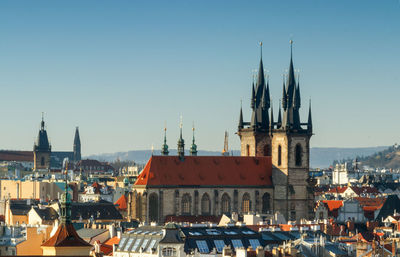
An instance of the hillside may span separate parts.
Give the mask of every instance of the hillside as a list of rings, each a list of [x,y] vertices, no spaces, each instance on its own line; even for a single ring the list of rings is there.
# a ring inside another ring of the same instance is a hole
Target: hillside
[[[367,156],[357,158],[359,162],[361,162],[362,167],[363,166],[368,166],[372,168],[383,168],[400,169],[400,148],[396,145],[394,146],[386,147],[385,149]]]
[[[358,156],[368,156],[383,150],[387,148],[387,146],[380,147],[352,148],[311,148],[310,159],[311,157],[310,163],[312,168],[324,168],[328,167],[336,160],[353,159]],[[87,156],[84,158],[96,159],[102,161],[106,161],[110,162],[114,161],[118,159],[122,161],[133,160],[139,163],[146,163],[151,155],[151,150],[134,150],[134,151],[111,153]],[[217,156],[222,154],[218,151],[203,151],[199,150],[198,155],[212,155]],[[237,156],[241,153],[237,150],[233,150],[233,155]],[[170,150],[170,155],[176,155],[176,149]],[[155,156],[161,153],[158,151],[154,151]]]

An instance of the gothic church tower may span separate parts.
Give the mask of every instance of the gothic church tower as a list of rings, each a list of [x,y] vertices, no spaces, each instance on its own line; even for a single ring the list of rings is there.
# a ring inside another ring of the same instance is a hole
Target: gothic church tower
[[[262,69],[262,60],[260,63],[259,75],[256,88],[252,88],[252,119],[250,123],[243,122],[243,115],[241,109],[239,120],[239,129],[238,133],[241,139],[241,156],[271,156],[272,160],[272,178],[274,186],[273,208],[275,212],[278,211],[290,220],[298,220],[303,217],[307,218],[311,215],[313,198],[310,192],[308,184],[309,162],[310,147],[309,142],[312,135],[311,105],[310,104],[308,122],[301,124],[299,110],[301,105],[300,90],[299,82],[295,78],[292,55],[292,50],[289,68],[289,73],[286,81],[283,85],[282,105],[283,113],[279,107],[278,119],[275,123],[273,119],[273,112],[271,107],[271,114],[270,118],[267,111],[270,106],[269,95],[269,89],[268,82],[265,91],[265,96],[259,92],[259,87],[264,80],[260,75],[264,76]],[[266,121],[270,123],[266,127]]]
[[[33,148],[34,158],[34,171],[46,171],[50,169],[50,164],[51,146],[48,139],[47,132],[45,128],[45,123],[42,115],[41,127],[39,131],[38,137],[36,142],[35,143]]]
[[[252,88],[251,107],[252,111],[251,122],[244,122],[242,109],[241,107],[238,128],[238,134],[241,141],[241,156],[271,156],[271,132],[270,128],[271,122],[268,111],[270,106],[269,83],[265,81],[264,71],[262,57],[261,57],[259,67],[258,76],[256,86],[253,82]]]

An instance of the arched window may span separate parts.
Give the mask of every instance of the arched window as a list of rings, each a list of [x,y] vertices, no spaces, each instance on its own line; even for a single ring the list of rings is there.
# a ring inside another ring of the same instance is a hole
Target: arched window
[[[262,198],[262,213],[268,213],[270,210],[270,198],[271,198],[269,193],[264,193],[263,197]]]
[[[246,213],[250,212],[251,208],[251,204],[250,195],[247,193],[245,193],[242,198],[242,213]]]
[[[271,151],[270,146],[268,143],[266,146],[265,144],[264,151],[264,155],[267,156],[271,156]]]
[[[165,247],[167,248],[163,248],[162,251],[162,256],[168,257],[171,256],[176,256],[176,249],[171,247]]]
[[[191,196],[187,193],[182,196],[182,214],[185,215],[190,215],[191,213]]]
[[[158,222],[158,208],[159,206],[158,201],[158,197],[156,193],[151,193],[149,197],[149,220],[152,221]]]
[[[227,193],[225,193],[222,195],[221,202],[221,212],[224,214],[229,214],[231,211],[230,197],[229,196]]]
[[[278,147],[278,165],[279,167],[282,163],[282,155],[281,157],[282,153],[282,148],[280,144]]]
[[[211,210],[210,205],[210,199],[207,193],[204,193],[201,200],[201,213],[204,215],[209,215],[210,213],[210,208]]]
[[[297,144],[295,150],[295,162],[296,166],[301,166],[302,164],[302,148],[300,144]]]
[[[45,158],[43,157],[41,157],[41,166],[44,166],[45,164]]]
[[[250,145],[247,144],[246,147],[246,155],[249,156],[250,156]]]

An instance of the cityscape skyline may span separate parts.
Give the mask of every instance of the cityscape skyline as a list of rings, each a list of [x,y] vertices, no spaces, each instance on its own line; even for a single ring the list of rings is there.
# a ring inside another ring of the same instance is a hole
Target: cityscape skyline
[[[83,155],[154,148],[159,151],[163,142],[164,123],[167,122],[167,142],[171,150],[175,149],[179,134],[180,115],[183,115],[183,132],[187,150],[190,146],[193,121],[196,128],[196,141],[199,150],[223,150],[225,129],[229,132],[230,149],[239,149],[239,138],[235,135],[242,99],[244,119],[249,121],[252,74],[258,67],[260,57],[259,42],[263,41],[263,62],[269,76],[272,103],[276,119],[282,90],[282,74],[289,68],[290,52],[289,39],[293,40],[294,69],[299,69],[302,100],[301,118],[307,117],[309,98],[312,102],[313,125],[316,134],[311,141],[312,147],[361,147],[393,144],[397,142],[400,122],[394,119],[400,89],[398,85],[400,80],[396,66],[400,51],[397,46],[400,38],[398,30],[400,5],[398,1],[379,3],[368,1],[321,3],[314,1],[276,3],[257,1],[250,6],[239,2],[219,3],[182,2],[149,4],[124,1],[114,4],[101,1],[58,3],[47,1],[16,3],[12,1],[1,1],[0,9],[0,86],[4,94],[0,112],[4,122],[0,129],[0,149],[31,150],[37,135],[43,111],[49,136],[53,150],[71,150],[76,125],[80,130]]]

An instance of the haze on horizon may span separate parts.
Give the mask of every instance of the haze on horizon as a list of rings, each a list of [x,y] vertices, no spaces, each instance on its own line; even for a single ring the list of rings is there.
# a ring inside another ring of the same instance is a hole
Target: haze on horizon
[[[398,0],[369,1],[255,1],[250,4],[242,1],[147,1],[143,2],[123,1],[16,1],[6,0],[0,2],[0,71],[1,105],[0,149],[30,150],[37,136],[42,112],[45,112],[45,120],[53,151],[72,150],[75,127],[79,125],[83,155],[145,149],[161,147],[165,121],[168,128],[168,145],[175,150],[179,132],[179,116],[183,115],[183,127],[186,146],[190,146],[193,120],[196,128],[196,142],[200,150],[222,150],[225,130],[229,132],[230,149],[239,149],[239,139],[236,134],[241,99],[245,121],[250,119],[250,105],[252,70],[257,69],[260,57],[259,41],[263,41],[263,63],[269,75],[272,101],[276,119],[282,90],[282,75],[288,67],[290,54],[289,40],[294,39],[293,51],[295,68],[300,70],[300,83],[302,98],[301,119],[306,122],[309,98],[312,99],[313,125],[315,134],[311,140],[311,147],[358,147],[391,145],[400,141],[398,116],[400,89],[399,61],[400,53],[400,5]]]

